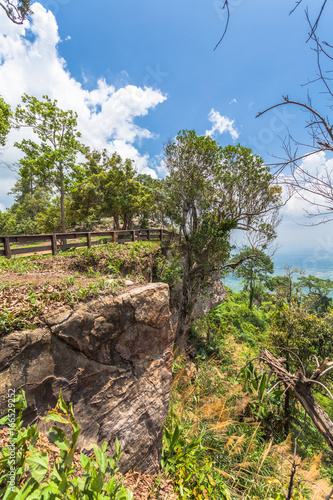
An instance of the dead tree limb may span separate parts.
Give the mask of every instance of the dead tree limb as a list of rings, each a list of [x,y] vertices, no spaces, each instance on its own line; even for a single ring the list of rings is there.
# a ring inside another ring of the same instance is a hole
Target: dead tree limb
[[[270,370],[280,379],[281,379],[295,397],[301,404],[331,449],[333,450],[333,422],[317,401],[312,392],[312,387],[320,376],[327,366],[327,361],[322,363],[311,378],[307,378],[301,370],[295,375],[288,372],[283,366],[280,361],[273,356],[266,348],[260,354],[259,359],[264,363],[269,366]],[[322,372],[318,373],[319,369]]]

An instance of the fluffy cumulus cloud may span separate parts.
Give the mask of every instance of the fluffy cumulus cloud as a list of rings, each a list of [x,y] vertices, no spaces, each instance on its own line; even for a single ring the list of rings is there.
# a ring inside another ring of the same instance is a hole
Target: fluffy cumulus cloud
[[[0,13],[0,85],[2,97],[14,108],[19,102],[23,92],[41,98],[45,93],[52,99],[57,99],[60,107],[64,109],[74,109],[78,114],[78,127],[82,134],[83,141],[92,148],[106,148],[111,152],[117,151],[121,156],[133,159],[138,170],[156,176],[155,171],[150,168],[154,163],[147,154],[141,154],[140,149],[143,140],[156,138],[152,132],[137,125],[135,119],[144,115],[167,99],[159,90],[128,85],[117,90],[102,78],[98,81],[95,89],[89,91],[83,88],[81,83],[72,78],[66,66],[66,61],[59,56],[57,46],[60,41],[56,19],[53,14],[38,3],[34,3],[31,23],[27,22],[22,26],[16,26],[8,20],[5,14]],[[20,140],[21,132],[13,132],[9,138],[8,147],[3,154],[2,161],[12,162],[18,158],[18,153],[12,147],[15,140]],[[2,203],[4,192],[0,185],[0,199]]]
[[[229,132],[233,140],[235,140],[239,137],[239,133],[234,125],[234,120],[232,120],[226,116],[222,116],[217,110],[212,109],[207,117],[212,124],[212,128],[210,130],[206,130],[206,136],[213,136],[217,134],[221,135],[226,132]]]

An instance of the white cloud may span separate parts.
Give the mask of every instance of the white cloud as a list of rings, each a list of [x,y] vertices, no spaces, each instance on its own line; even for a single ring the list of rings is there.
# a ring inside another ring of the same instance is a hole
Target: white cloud
[[[233,140],[235,140],[239,137],[239,133],[234,126],[234,121],[227,117],[222,115],[217,111],[212,108],[208,116],[209,121],[212,123],[212,127],[210,130],[206,130],[206,136],[214,136],[216,133],[221,135],[226,132],[229,132]]]
[[[307,217],[307,212],[315,213],[315,203],[328,203],[318,195],[304,192],[303,197],[298,194],[294,194],[288,201],[281,211],[283,222],[278,229],[278,243],[280,247],[279,254],[289,254],[293,255],[293,253],[304,254],[304,262],[299,264],[299,267],[312,269],[319,268],[321,261],[332,260],[333,238],[330,230],[332,222],[328,224],[314,225],[320,222],[321,218]],[[328,173],[333,170],[333,158],[328,158],[324,151],[308,157],[300,164],[300,169],[307,171],[313,176],[325,178]],[[291,182],[292,178],[286,175],[280,177],[282,182]],[[300,170],[295,172],[296,177],[300,172]],[[284,188],[285,195],[288,190]],[[311,187],[309,183],[307,187]]]
[[[82,140],[92,148],[105,148],[112,152],[116,151],[123,157],[128,157],[135,160],[138,170],[148,172],[154,175],[154,171],[150,167],[151,160],[148,154],[138,151],[143,140],[157,138],[151,131],[137,125],[134,119],[146,115],[159,104],[166,100],[166,96],[158,90],[127,85],[117,90],[102,78],[98,80],[96,88],[90,91],[83,88],[81,83],[72,78],[66,66],[66,61],[57,53],[57,46],[60,41],[56,19],[53,14],[38,3],[34,3],[31,24],[27,20],[23,26],[14,26],[4,13],[0,12],[0,83],[1,95],[14,108],[20,101],[23,92],[40,98],[46,94],[52,99],[57,99],[60,107],[64,109],[74,109],[78,114],[78,127],[82,134]],[[4,152],[2,160],[9,162],[17,161],[19,154],[12,146],[15,140],[20,140],[22,133],[12,132],[8,142],[8,147]]]
[[[237,103],[237,99],[235,98],[234,98],[228,103],[231,104]]]
[[[295,178],[299,180],[300,184],[306,189],[312,189],[316,190],[316,179],[321,179],[324,183],[320,187],[324,189],[329,197],[333,195],[329,187],[331,174],[333,167],[333,158],[327,158],[326,153],[322,151],[305,158],[294,173]],[[315,192],[313,193],[303,190],[298,194],[296,194],[289,200],[284,209],[284,213],[289,217],[295,218],[296,221],[299,218],[303,218],[303,224],[306,212],[315,212],[315,206],[320,205],[327,206],[328,200],[324,198]],[[293,178],[285,175],[283,181],[290,184],[293,182]],[[325,189],[325,183],[327,183],[327,187]],[[307,172],[310,175],[303,174]],[[333,206],[333,197],[332,199],[332,208]]]

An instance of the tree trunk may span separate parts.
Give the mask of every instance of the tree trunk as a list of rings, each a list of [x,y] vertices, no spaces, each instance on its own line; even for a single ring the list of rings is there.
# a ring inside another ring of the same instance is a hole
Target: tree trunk
[[[184,270],[182,282],[182,290],[181,295],[179,315],[176,332],[175,338],[175,342],[180,349],[182,350],[184,347],[186,339],[186,334],[189,326],[194,305],[192,293],[192,281],[190,273],[191,267],[190,259],[187,257]]]
[[[66,228],[65,211],[65,198],[64,187],[63,170],[61,165],[60,170],[60,195],[61,215],[61,230],[64,234],[66,232]]]
[[[253,306],[254,292],[254,290],[251,284],[250,289],[249,306],[250,310],[252,310]]]
[[[269,366],[270,370],[288,386],[290,391],[301,404],[331,449],[333,450],[333,423],[327,414],[319,404],[313,395],[311,388],[320,373],[320,367],[310,379],[306,378],[304,374],[299,371],[296,376],[291,374],[285,369],[281,363],[286,361],[277,359],[266,349],[260,353],[260,360]]]
[[[118,215],[114,215],[113,217],[114,221],[114,230],[119,230],[120,228],[119,217]]]

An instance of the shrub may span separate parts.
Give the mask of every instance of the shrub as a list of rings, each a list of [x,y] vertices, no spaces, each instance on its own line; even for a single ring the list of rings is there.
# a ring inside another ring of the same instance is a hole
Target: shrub
[[[89,457],[81,452],[81,465],[85,472],[82,478],[75,474],[77,467],[73,461],[77,441],[81,431],[73,412],[72,403],[68,407],[60,393],[57,405],[44,419],[71,426],[71,440],[64,431],[58,427],[54,426],[50,429],[49,437],[60,450],[59,457],[54,463],[52,472],[49,467],[49,458],[46,451],[41,451],[35,447],[39,434],[36,426],[23,428],[22,421],[22,413],[27,406],[24,391],[20,390],[19,395],[15,399],[15,408],[20,411],[15,421],[14,436],[11,440],[11,445],[15,445],[16,463],[16,484],[20,483],[20,487],[10,484],[11,453],[9,447],[2,448],[0,454],[0,468],[2,484],[0,494],[4,500],[68,500],[72,499],[91,500],[109,499],[116,500],[132,500],[133,493],[116,480],[117,466],[121,456],[119,443],[116,439],[116,455],[112,457],[106,455],[107,442],[103,443],[102,447],[94,446],[94,455]],[[0,421],[0,425],[8,425],[11,421],[9,413]],[[7,486],[2,485],[7,482]]]

